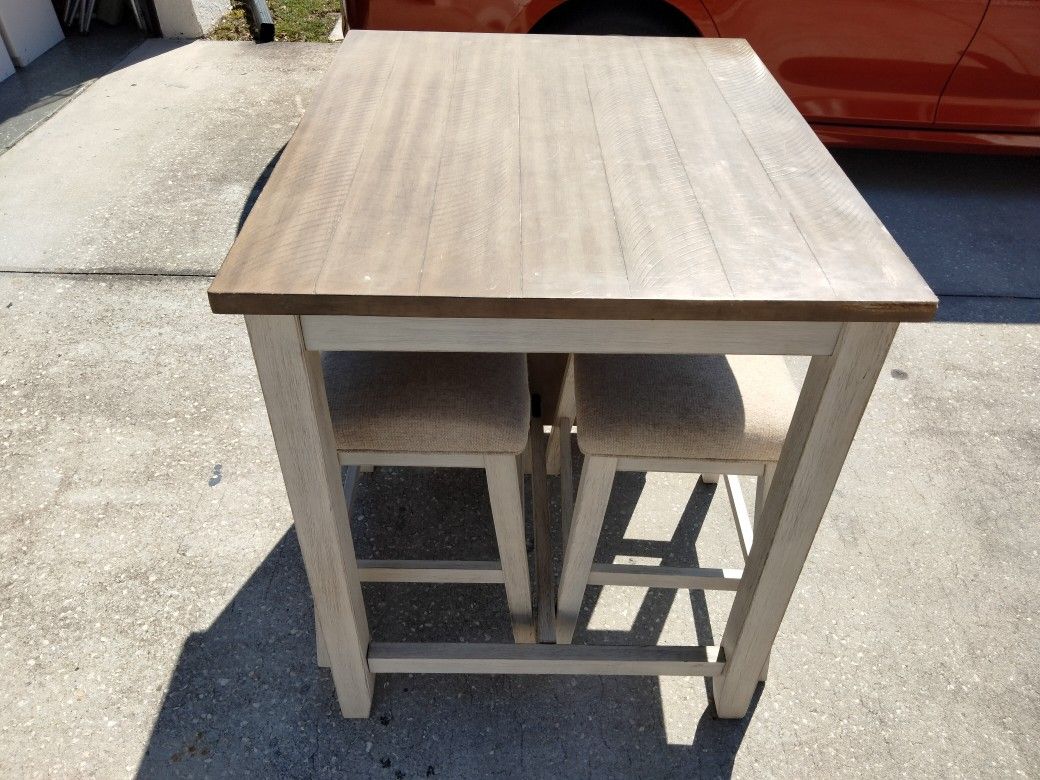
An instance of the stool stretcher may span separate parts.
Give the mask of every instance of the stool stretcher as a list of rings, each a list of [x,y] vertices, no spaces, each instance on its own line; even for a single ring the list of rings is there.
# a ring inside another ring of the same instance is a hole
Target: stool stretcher
[[[579,674],[669,676],[714,676],[723,670],[720,648],[713,646],[595,646],[543,644],[385,643],[374,642],[368,647],[368,665],[373,673]]]

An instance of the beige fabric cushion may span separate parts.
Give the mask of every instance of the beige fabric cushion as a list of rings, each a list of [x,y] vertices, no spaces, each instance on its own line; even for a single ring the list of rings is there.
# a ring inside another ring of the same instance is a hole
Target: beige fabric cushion
[[[798,396],[782,357],[768,356],[578,355],[575,361],[576,410],[579,446],[585,454],[750,461],[777,461]]]
[[[520,453],[526,445],[530,418],[530,402],[525,355],[521,354],[409,353],[380,352],[328,352],[322,354],[322,365],[338,450],[349,451],[485,453]]]

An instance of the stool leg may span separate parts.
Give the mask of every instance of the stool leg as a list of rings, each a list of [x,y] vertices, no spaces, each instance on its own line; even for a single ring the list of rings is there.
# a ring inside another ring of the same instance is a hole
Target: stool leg
[[[575,416],[574,363],[574,355],[570,354],[568,358],[560,390],[556,409],[552,417],[553,425],[550,435],[546,455],[546,468],[548,474],[558,474],[562,465],[561,456],[561,441],[563,437],[569,438],[571,429]]]
[[[514,640],[519,643],[532,643],[536,641],[525,534],[522,483],[519,470],[520,461],[517,455],[486,455],[484,460],[493,520],[495,528],[500,561],[504,576],[507,601],[512,621]]]
[[[575,496],[574,495],[572,449],[571,422],[570,418],[562,418],[559,428],[567,431],[560,436],[558,452],[561,493],[561,521],[562,537],[565,541],[569,535],[571,521],[573,514]]]
[[[766,497],[768,493],[776,467],[776,463],[767,463],[764,467],[764,474],[756,479],[756,493],[754,527],[754,532],[757,537],[760,530],[760,520]],[[767,681],[769,666],[769,658],[768,655],[759,677],[760,681],[763,682]]]
[[[608,504],[618,460],[614,457],[588,456],[584,462],[569,533],[566,542],[557,603],[557,643],[571,643]]]
[[[776,463],[766,463],[764,466],[764,474],[756,479],[755,523],[755,529],[757,532],[766,497],[768,494],[776,467]]]
[[[701,481],[706,484],[716,484],[719,482],[720,476],[719,474],[701,474]]]

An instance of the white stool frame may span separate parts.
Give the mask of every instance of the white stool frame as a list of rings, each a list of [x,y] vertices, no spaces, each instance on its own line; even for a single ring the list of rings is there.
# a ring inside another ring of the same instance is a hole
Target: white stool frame
[[[736,591],[740,586],[743,570],[720,568],[681,568],[650,565],[594,564],[593,559],[600,536],[615,473],[619,471],[647,472],[700,473],[705,483],[724,482],[744,561],[748,560],[753,544],[754,530],[743,495],[738,475],[755,475],[757,487],[755,526],[759,521],[775,468],[774,462],[751,462],[741,463],[705,460],[664,460],[647,458],[622,458],[591,455],[585,457],[577,498],[574,502],[573,520],[564,515],[565,538],[564,561],[560,579],[556,621],[557,642],[571,642],[586,587],[590,585],[608,585]],[[559,439],[567,457],[571,437],[565,434]],[[562,490],[567,491],[568,485],[563,481]]]
[[[716,711],[724,719],[744,716],[898,324],[894,322],[556,320],[317,315],[247,314],[245,318],[307,574],[324,635],[341,712],[347,717],[368,717],[375,673],[405,671],[437,673],[516,673],[671,674],[712,676]],[[319,350],[352,350],[678,354],[784,354],[813,356],[762,513],[756,535],[719,647],[641,648],[602,646],[488,644],[415,645],[408,643],[371,643],[342,487],[340,469],[320,367]]]
[[[557,598],[556,642],[571,643],[587,587],[611,585],[698,590],[739,591],[744,573],[742,569],[593,563],[616,471],[644,472],[699,473],[706,484],[717,484],[721,479],[726,490],[743,558],[746,564],[752,550],[754,529],[758,525],[776,466],[774,461],[739,462],[702,459],[667,459],[585,455],[577,497],[573,499],[573,483],[569,475],[572,450],[571,424],[569,418],[559,418],[552,439],[559,442],[559,462],[561,466],[561,491],[565,497],[561,500],[564,535],[564,558]],[[756,499],[754,525],[750,519],[738,474],[756,477]],[[768,669],[768,659],[759,677],[764,682]]]
[[[381,466],[483,468],[486,474],[499,557],[498,561],[391,560],[357,560],[360,582],[407,583],[501,584],[505,587],[514,640],[518,643],[532,643],[536,639],[528,570],[524,519],[522,453],[516,455],[471,453],[405,453],[338,451],[340,464],[347,467],[343,483],[348,512],[359,473]],[[318,666],[329,667],[330,662],[317,612],[315,609],[316,647]]]

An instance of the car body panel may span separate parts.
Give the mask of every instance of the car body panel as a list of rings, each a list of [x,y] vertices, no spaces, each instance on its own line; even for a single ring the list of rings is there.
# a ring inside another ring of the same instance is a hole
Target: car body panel
[[[526,33],[549,12],[562,4],[562,0],[344,0],[350,26],[365,29],[388,29]],[[713,20],[701,0],[668,0],[671,4],[688,17],[705,36],[717,37],[718,33]]]
[[[991,0],[990,7],[971,44],[955,71],[942,97],[936,118],[938,125],[986,128],[1013,128],[1040,130],[1040,0]]]
[[[501,32],[526,32],[510,27],[518,13],[518,0],[403,0],[347,0],[348,19],[352,27],[378,29]]]
[[[812,123],[812,128],[823,142],[830,147],[845,147],[961,153],[1038,155],[1040,151],[1040,134],[991,132],[947,129],[918,129]]]
[[[823,140],[829,144],[962,151],[1040,152],[1040,0],[732,0],[667,0],[693,22],[704,36],[742,37],[749,42]],[[548,13],[562,4],[560,0],[344,0],[350,26],[364,28],[527,33]]]
[[[922,126],[932,122],[944,86],[972,38],[985,12],[986,0],[868,0],[864,2],[807,0],[706,0],[721,36],[746,38],[806,118],[862,124],[885,123]]]

